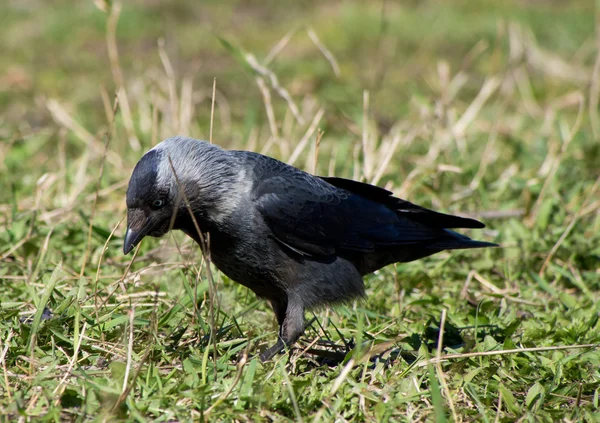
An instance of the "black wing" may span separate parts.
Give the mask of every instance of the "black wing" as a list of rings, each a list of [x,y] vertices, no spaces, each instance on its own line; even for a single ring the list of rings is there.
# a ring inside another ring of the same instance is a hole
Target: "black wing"
[[[476,220],[437,212],[414,204],[402,199],[393,196],[392,192],[374,185],[336,177],[320,177],[330,184],[342,189],[346,190],[370,200],[383,204],[405,217],[424,224],[434,228],[485,228],[484,224]]]
[[[300,254],[314,256],[330,256],[341,249],[362,252],[372,252],[382,246],[424,245],[452,237],[451,233],[443,228],[482,228],[482,224],[476,221],[435,212],[394,197],[391,192],[376,186],[339,178],[318,178],[269,158],[263,156],[255,168],[259,182],[255,184],[254,193],[255,204],[277,240]]]

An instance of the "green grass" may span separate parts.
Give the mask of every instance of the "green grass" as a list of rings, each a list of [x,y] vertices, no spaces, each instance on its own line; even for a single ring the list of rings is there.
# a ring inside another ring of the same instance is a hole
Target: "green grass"
[[[600,161],[596,61],[593,2],[487,2],[260,2],[126,2],[117,25],[118,64],[107,57],[107,15],[91,2],[13,3],[3,13],[0,43],[0,347],[0,421],[454,421],[600,421]],[[213,78],[218,86],[212,139],[226,148],[248,148],[288,160],[301,138],[308,141],[294,165],[316,172],[373,181],[418,204],[482,219],[489,227],[470,236],[501,244],[503,248],[445,253],[417,262],[390,266],[366,278],[368,299],[313,314],[318,318],[292,352],[262,365],[255,354],[276,340],[277,328],[269,307],[246,289],[215,271],[216,295],[212,319],[209,284],[199,248],[180,234],[143,242],[134,261],[122,255],[126,182],[135,163],[155,141],[179,133],[206,139],[209,135]],[[342,362],[327,364],[301,352],[319,338],[356,344]],[[246,54],[252,54],[275,75],[298,108],[302,125],[265,75],[254,71]],[[117,83],[112,74],[117,65],[123,73],[125,94],[111,118]],[[298,30],[271,63],[263,61],[276,43],[290,30]],[[340,67],[340,75],[307,34],[310,27]],[[321,107],[323,116],[314,127],[323,131],[316,164],[314,150],[318,132],[306,132]],[[262,77],[271,97],[266,100],[256,81]],[[166,56],[174,74],[164,71]]]

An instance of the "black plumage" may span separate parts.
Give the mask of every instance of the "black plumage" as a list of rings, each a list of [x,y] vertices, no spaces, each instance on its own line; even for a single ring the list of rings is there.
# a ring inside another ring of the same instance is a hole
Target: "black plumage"
[[[210,256],[217,267],[231,279],[246,286],[270,302],[280,326],[279,341],[261,355],[262,360],[268,359],[297,340],[304,330],[304,310],[351,299],[364,294],[363,276],[391,263],[412,261],[444,250],[488,247],[496,244],[472,240],[449,229],[454,228],[484,228],[483,224],[475,220],[436,212],[395,197],[387,190],[368,184],[340,178],[316,177],[269,157],[246,151],[227,151],[204,142],[182,137],[175,137],[164,141],[144,156],[134,171],[128,189],[128,230],[124,246],[126,253],[146,235],[161,236],[170,229],[168,222],[173,222],[173,229],[180,229],[200,243],[194,222],[181,198],[186,197],[201,231],[210,235]],[[171,174],[174,168],[178,178]]]

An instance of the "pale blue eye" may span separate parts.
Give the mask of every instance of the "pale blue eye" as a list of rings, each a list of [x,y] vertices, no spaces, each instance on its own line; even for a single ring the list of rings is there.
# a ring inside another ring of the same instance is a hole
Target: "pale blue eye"
[[[159,200],[154,200],[154,203],[153,201],[152,205],[154,208],[158,208],[162,207],[164,203],[163,200],[157,199]]]

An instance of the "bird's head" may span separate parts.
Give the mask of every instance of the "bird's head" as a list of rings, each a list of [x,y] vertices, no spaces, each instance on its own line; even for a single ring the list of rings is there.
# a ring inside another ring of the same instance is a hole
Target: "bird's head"
[[[164,235],[171,229],[182,229],[183,222],[189,219],[190,208],[197,219],[202,219],[204,215],[218,209],[231,179],[228,170],[229,152],[206,142],[183,137],[173,137],[162,142],[145,154],[136,165],[131,176],[126,194],[127,212],[127,228],[123,248],[125,254],[129,253],[145,236],[160,237]]]

